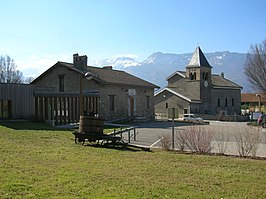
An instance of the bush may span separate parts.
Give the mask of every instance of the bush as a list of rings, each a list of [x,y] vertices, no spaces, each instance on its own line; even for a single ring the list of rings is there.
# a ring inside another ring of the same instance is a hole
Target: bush
[[[225,133],[218,133],[217,136],[217,147],[220,155],[221,154],[225,154],[225,150],[226,151],[229,140],[229,134],[228,131],[225,135]]]
[[[178,148],[182,151],[186,148],[185,147],[190,151],[192,151],[200,153],[209,153],[211,150],[211,142],[213,135],[213,134],[211,131],[207,130],[203,130],[201,126],[190,126],[190,127],[184,130],[177,133],[176,136],[176,143]]]
[[[248,127],[246,128],[244,128],[240,129],[240,133],[239,131],[235,136],[237,147],[239,154],[241,157],[245,157],[250,155],[250,152],[253,157],[256,157],[256,155],[259,145],[261,141],[260,130],[261,130],[260,128]]]
[[[171,146],[171,137],[168,133],[167,135],[164,135],[160,136],[161,142],[160,140],[160,145],[163,150],[165,151],[169,151]]]

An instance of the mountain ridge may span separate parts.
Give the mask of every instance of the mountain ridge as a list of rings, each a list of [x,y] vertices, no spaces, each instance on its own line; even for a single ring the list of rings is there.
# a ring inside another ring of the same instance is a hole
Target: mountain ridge
[[[166,78],[178,70],[185,71],[187,65],[192,57],[192,53],[175,54],[173,53],[164,53],[159,51],[153,53],[142,61],[137,61],[135,58],[123,56],[110,59],[103,59],[97,62],[90,62],[90,64],[101,66],[112,65],[114,69],[123,70],[134,75],[161,87],[165,87],[167,83]],[[247,53],[241,53],[226,51],[220,51],[222,52],[203,53],[212,67],[212,74],[219,74],[224,73],[226,78],[234,82],[243,87],[242,92],[250,92],[251,89],[244,74],[244,65],[246,58]]]

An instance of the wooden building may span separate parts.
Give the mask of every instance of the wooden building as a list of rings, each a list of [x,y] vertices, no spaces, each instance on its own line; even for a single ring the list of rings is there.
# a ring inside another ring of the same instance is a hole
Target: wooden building
[[[33,95],[34,87],[33,85],[25,84],[4,83],[0,83],[0,119],[12,119],[29,118],[33,118],[34,116],[34,99]]]

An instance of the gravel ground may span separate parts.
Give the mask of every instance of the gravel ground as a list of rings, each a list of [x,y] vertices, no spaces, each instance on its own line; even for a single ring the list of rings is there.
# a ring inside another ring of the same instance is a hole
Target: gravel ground
[[[258,142],[258,148],[256,156],[261,157],[266,157],[266,129],[260,129],[259,131],[257,127],[251,127],[253,129],[249,131],[250,127],[246,125],[248,123],[238,122],[229,122],[209,121],[210,125],[200,125],[201,130],[204,132],[210,132],[213,136],[211,144],[212,148],[211,152],[218,153],[221,148],[217,145],[223,143],[226,147],[225,154],[232,155],[239,155],[236,139],[236,137],[240,132],[251,131],[255,133],[253,134],[259,135],[260,140],[255,142]],[[131,138],[130,143],[140,145],[156,147],[160,147],[160,143],[159,139],[166,135],[172,135],[172,122],[153,121],[151,122],[140,123],[135,125],[137,134],[136,137],[136,141],[133,141],[133,135]],[[190,124],[183,123],[179,122],[174,122],[174,128],[175,136],[180,132],[191,128]],[[127,132],[123,134],[123,139],[128,142],[128,134]],[[131,135],[134,133],[131,131]]]

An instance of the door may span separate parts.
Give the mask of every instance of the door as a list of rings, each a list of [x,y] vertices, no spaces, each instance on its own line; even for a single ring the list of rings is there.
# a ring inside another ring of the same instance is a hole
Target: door
[[[129,106],[130,110],[130,116],[133,116],[134,114],[134,98],[132,95],[130,98],[130,103],[129,104],[130,108]]]

